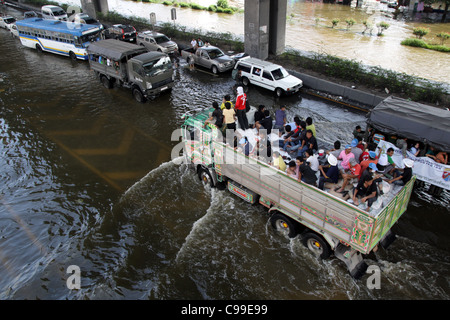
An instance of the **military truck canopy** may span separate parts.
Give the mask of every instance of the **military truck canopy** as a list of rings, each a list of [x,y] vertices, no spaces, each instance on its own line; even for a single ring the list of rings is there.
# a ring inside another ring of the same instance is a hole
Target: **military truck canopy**
[[[391,96],[379,103],[367,116],[367,123],[374,128],[386,134],[393,134],[398,136],[425,143],[443,151],[450,151],[450,111]]]
[[[118,61],[127,56],[139,54],[144,53],[149,51],[145,47],[113,39],[107,39],[90,43],[86,51],[90,54],[94,54],[98,55]]]

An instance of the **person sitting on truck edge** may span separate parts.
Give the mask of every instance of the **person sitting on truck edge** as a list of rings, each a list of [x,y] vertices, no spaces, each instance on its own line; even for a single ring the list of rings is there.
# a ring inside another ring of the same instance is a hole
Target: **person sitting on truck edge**
[[[369,211],[372,205],[377,199],[378,195],[377,190],[377,186],[373,181],[373,177],[367,175],[363,180],[359,181],[357,186],[353,190],[352,199],[354,204],[357,206],[359,205],[359,197],[363,197],[360,199],[362,203],[367,202],[367,206],[366,211]]]
[[[293,160],[292,160],[288,163],[288,167],[286,171],[286,174],[291,177],[297,180],[298,177],[297,168],[296,162]]]
[[[222,110],[225,109],[225,103],[228,102],[230,103],[232,109],[233,107],[234,109],[233,103],[231,101],[230,94],[229,96],[228,94],[224,96],[222,101],[221,108]]]
[[[420,144],[421,143],[418,142],[414,143],[411,147],[409,151],[410,152],[416,157],[418,157],[419,154],[421,150],[420,149]]]
[[[223,112],[225,127],[226,125],[226,130],[233,130],[233,132],[236,128],[236,122],[235,124],[236,119],[235,110],[231,108],[231,104],[228,102],[225,103],[225,109],[221,112]]]
[[[387,180],[388,183],[393,183],[397,185],[403,186],[407,184],[412,177],[413,173],[412,172],[412,168],[414,165],[414,161],[408,158],[404,158],[406,159],[403,159],[404,169],[399,169],[395,170],[393,179]]]
[[[446,152],[440,151],[436,153],[436,155],[431,154],[427,152],[426,156],[430,158],[431,158],[438,163],[447,164],[448,162],[448,155]],[[432,147],[429,147],[434,149],[431,150],[435,151],[435,149]]]
[[[359,179],[361,172],[361,166],[357,163],[355,158],[351,157],[350,159],[349,157],[349,170],[342,174],[343,180],[342,186],[335,189],[335,192],[342,193],[345,191],[345,188],[350,181],[355,178]]]
[[[285,138],[285,143],[284,150],[289,153],[292,157],[297,156],[298,151],[302,146],[303,148],[304,141],[306,134],[306,122],[301,120],[298,118],[295,119],[296,128],[293,130],[291,135],[286,139]]]
[[[298,156],[296,159],[297,166],[298,170],[298,180],[313,186],[316,186],[317,176],[308,163],[307,164],[302,156]]]
[[[306,130],[311,130],[313,134],[314,137],[318,137],[316,135],[316,130],[315,126],[312,122],[312,118],[311,117],[307,117],[306,120]]]
[[[214,118],[215,120],[215,122],[214,123],[220,131],[222,129],[223,121],[224,119],[222,110],[219,107],[218,103],[215,100],[212,104],[214,110],[210,115],[210,116],[205,122],[204,126],[206,126],[208,122],[209,123],[213,123]]]
[[[325,182],[328,182],[336,184],[338,182],[339,178],[339,170],[337,166],[337,158],[332,154],[330,154],[327,159],[328,162],[330,166],[329,167],[326,171],[325,173],[324,168],[321,164],[319,167],[320,173],[321,171],[322,175],[319,179],[319,181],[318,185],[319,189],[324,190],[324,186]]]
[[[282,157],[278,151],[274,151],[273,154],[273,166],[279,170],[285,172],[287,168],[286,164],[284,161]]]
[[[271,118],[269,110],[265,110],[264,113],[264,117],[260,122],[260,128],[262,128],[266,129],[267,134],[270,135],[272,130],[273,122],[272,118]]]
[[[241,128],[241,129],[245,130],[249,128],[248,121],[246,114],[246,109],[247,97],[245,93],[244,92],[243,87],[238,87],[237,90],[237,96],[235,106],[235,108],[239,124]]]

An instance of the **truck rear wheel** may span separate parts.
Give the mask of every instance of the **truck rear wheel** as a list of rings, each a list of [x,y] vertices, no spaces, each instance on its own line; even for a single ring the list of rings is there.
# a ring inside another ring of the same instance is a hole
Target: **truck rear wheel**
[[[111,80],[104,75],[103,74],[100,78],[101,83],[102,83],[105,88],[110,89],[112,88],[112,84]]]
[[[317,256],[321,258],[322,259],[326,259],[330,257],[331,253],[331,249],[327,242],[320,236],[315,233],[311,232],[308,232],[302,235],[302,243],[311,251]]]
[[[133,92],[132,90],[133,95],[137,102],[138,101],[140,103],[145,103],[146,99],[143,94],[139,88],[133,88]]]
[[[295,222],[291,219],[283,214],[279,213],[275,213],[271,216],[270,220],[272,227],[277,231],[289,237],[289,238],[293,238],[298,234],[298,230]]]

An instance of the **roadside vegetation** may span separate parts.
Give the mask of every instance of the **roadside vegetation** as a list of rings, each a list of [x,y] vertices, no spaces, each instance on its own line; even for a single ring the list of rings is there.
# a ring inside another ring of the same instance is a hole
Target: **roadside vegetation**
[[[144,3],[157,3],[169,6],[184,8],[190,8],[194,10],[203,10],[220,13],[234,14],[236,12],[243,12],[243,10],[229,5],[227,0],[218,0],[215,5],[205,6],[200,5],[196,3],[179,1],[175,0],[131,0],[136,2],[140,1]]]
[[[417,38],[409,38],[402,41],[400,44],[414,47],[418,47],[442,52],[450,52],[450,47],[446,46],[445,43],[450,37],[450,33],[445,32],[441,32],[435,35],[436,37],[440,39],[440,44],[432,43],[427,42],[423,38],[430,33],[430,29],[423,27],[418,27],[413,29],[413,33]]]

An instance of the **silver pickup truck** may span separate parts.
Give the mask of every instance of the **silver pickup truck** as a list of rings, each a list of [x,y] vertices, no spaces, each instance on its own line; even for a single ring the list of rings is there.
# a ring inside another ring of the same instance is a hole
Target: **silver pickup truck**
[[[197,49],[191,48],[181,50],[181,55],[189,64],[193,64],[201,66],[211,70],[215,74],[233,69],[235,63],[234,59],[227,55],[223,53],[223,51],[218,48],[214,46],[204,46]]]

